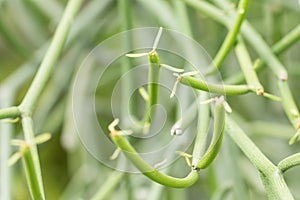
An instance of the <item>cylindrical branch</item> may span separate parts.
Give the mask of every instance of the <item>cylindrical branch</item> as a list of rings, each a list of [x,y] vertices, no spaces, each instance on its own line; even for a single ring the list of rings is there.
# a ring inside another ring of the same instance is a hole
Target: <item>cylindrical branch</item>
[[[178,78],[179,82],[183,84],[191,87],[197,89],[205,91],[212,93],[230,95],[238,95],[245,94],[251,92],[255,92],[255,88],[252,87],[247,85],[225,85],[209,83],[203,80],[189,76],[179,76]]]
[[[280,81],[279,79],[278,83],[279,93],[280,91],[283,106],[286,113],[286,114],[296,130],[296,134],[290,139],[289,144],[291,144],[295,143],[300,135],[300,116],[299,111],[294,100],[288,84],[287,81]]]
[[[158,183],[169,187],[180,188],[184,188],[188,187],[192,185],[196,182],[198,178],[198,174],[197,170],[195,170],[191,169],[191,172],[184,178],[177,178],[167,175],[164,174],[160,172],[156,169],[145,162],[131,145],[121,134],[121,133],[115,130],[111,131],[110,136],[114,142],[122,151],[125,155],[135,166],[139,171],[152,180]]]
[[[225,129],[227,133],[231,138],[238,146],[244,153],[255,167],[259,170],[261,174],[261,178],[264,183],[267,193],[269,197],[274,197],[271,199],[286,199],[290,200],[294,199],[286,184],[285,180],[283,179],[281,171],[272,163],[248,137],[246,134],[231,117],[227,115],[226,120]]]
[[[199,97],[197,100],[198,109],[193,109],[197,111],[198,111],[198,117],[197,134],[195,140],[193,152],[192,157],[192,165],[196,167],[198,163],[201,158],[205,152],[206,142],[207,137],[209,128],[210,120],[210,105],[208,104],[202,104],[201,102],[207,101],[209,97],[208,93],[204,92],[200,92]]]
[[[276,55],[278,55],[285,51],[286,50],[294,44],[300,39],[300,25],[298,25],[283,37],[276,43],[271,47],[272,52]],[[243,82],[243,81],[245,78],[244,73],[237,73],[228,78],[225,82],[231,84],[237,84]],[[255,67],[255,71],[259,71],[265,67],[266,65],[267,64],[263,61],[262,61]]]
[[[151,109],[157,102],[159,90],[159,84],[160,66],[160,62],[159,57],[155,49],[152,50],[152,51],[148,53],[149,64],[148,77],[148,86],[147,90],[149,98],[147,102],[146,109],[143,121],[144,122],[144,126],[149,126],[151,122]]]
[[[237,11],[237,15],[235,20],[233,24],[229,27],[229,31],[221,47],[218,52],[213,61],[214,64],[208,73],[210,74],[216,72],[222,65],[226,57],[230,51],[235,42],[241,27],[241,26],[246,14],[246,12],[248,9],[249,4],[250,0],[240,0],[239,3]]]
[[[251,60],[250,56],[246,47],[244,43],[242,38],[240,38],[239,37],[238,42],[235,47],[235,52],[237,56],[239,62],[244,75],[247,83],[248,85],[252,85],[256,90],[257,94],[264,91],[263,87],[260,82],[258,78]],[[257,62],[256,65],[258,64]]]
[[[42,177],[38,152],[36,144],[34,144],[34,135],[33,122],[31,117],[24,115],[22,115],[22,123],[24,134],[25,139],[28,146],[25,148],[28,148],[28,154],[24,154],[25,164],[24,166],[27,178],[27,183],[33,199],[45,199],[44,189]]]
[[[216,103],[215,107],[214,116],[214,127],[213,134],[210,145],[209,146],[204,155],[197,161],[197,158],[195,158],[196,160],[197,165],[193,167],[195,167],[198,169],[202,169],[206,168],[211,164],[218,154],[221,147],[224,133],[225,117],[225,112],[224,105],[225,101],[224,96],[220,96],[215,98],[215,103]],[[197,148],[201,145],[195,145],[194,151],[198,151],[198,149]],[[197,138],[196,143],[200,142],[202,142],[198,140],[201,138]],[[201,143],[205,146],[205,143]]]
[[[21,112],[18,107],[14,106],[12,107],[11,107],[0,109],[0,119],[12,118],[16,118],[20,116],[21,114]]]
[[[300,165],[300,153],[296,153],[296,154],[290,156],[286,158],[279,162],[278,166],[279,170],[282,170],[280,171],[284,172],[289,169],[293,167],[298,166]]]

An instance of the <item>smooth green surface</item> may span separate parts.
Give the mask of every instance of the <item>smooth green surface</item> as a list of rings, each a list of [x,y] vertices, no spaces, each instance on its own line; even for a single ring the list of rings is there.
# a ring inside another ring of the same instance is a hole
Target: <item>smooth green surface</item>
[[[152,180],[158,183],[169,187],[180,188],[184,188],[188,187],[192,185],[197,181],[198,177],[198,171],[196,170],[191,169],[191,171],[186,177],[182,178],[178,178],[163,174],[153,167],[147,164],[139,155],[136,151],[125,138],[117,133],[111,135],[112,140],[116,143],[116,144],[123,152],[126,156],[135,166],[139,171]]]
[[[253,91],[255,89],[253,88],[252,88],[247,85],[227,85],[215,84],[209,83],[200,79],[188,76],[185,76],[179,79],[182,84],[189,86],[193,88],[205,91],[212,93],[220,94],[233,95],[239,95],[248,93]]]

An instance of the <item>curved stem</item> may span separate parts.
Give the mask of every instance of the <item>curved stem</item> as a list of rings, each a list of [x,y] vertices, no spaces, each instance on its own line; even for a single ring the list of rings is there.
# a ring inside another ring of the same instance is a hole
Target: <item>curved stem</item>
[[[116,131],[115,131],[110,134],[110,135],[115,144],[122,150],[125,155],[135,166],[138,169],[146,176],[152,180],[158,183],[169,187],[180,188],[184,188],[188,187],[192,185],[196,182],[198,178],[198,174],[197,170],[191,170],[191,172],[184,178],[177,178],[167,175],[163,174],[153,167],[147,164],[139,155],[136,151],[127,140]]]
[[[294,126],[296,126],[297,131],[299,131],[299,125],[298,121],[300,121],[299,112],[294,100],[292,94],[288,85],[286,82],[288,78],[287,72],[285,68],[279,60],[273,53],[271,49],[263,39],[259,33],[258,33],[246,20],[241,29],[241,33],[250,44],[257,52],[261,58],[261,59],[265,61],[278,79],[279,90],[281,94],[282,102],[290,102],[288,107],[286,103],[284,103],[284,110],[289,119]],[[216,8],[208,3],[202,1],[188,0],[184,0],[189,4],[200,10],[205,14],[228,27],[232,22],[232,17],[235,15],[232,12],[229,16],[227,15],[221,15],[222,11]],[[226,1],[216,0],[218,4],[226,9],[230,8],[230,4]],[[291,36],[291,40],[292,40],[298,37],[298,30],[296,29],[295,33]],[[293,117],[291,113],[295,113]],[[205,9],[209,7],[209,10]],[[297,124],[294,122],[297,121]],[[287,95],[284,94],[287,93]]]
[[[198,160],[197,168],[202,169],[207,168],[213,161],[216,157],[221,147],[224,133],[225,117],[225,110],[223,105],[225,101],[223,95],[216,100],[216,105],[214,115],[214,127],[213,134],[210,145],[209,146],[206,152],[200,160],[199,162]]]
[[[183,84],[191,87],[197,89],[213,93],[231,95],[239,95],[244,94],[255,91],[255,89],[247,85],[222,85],[210,83],[208,83],[203,80],[199,79],[189,76],[180,76],[182,77],[178,77],[180,82]]]
[[[240,0],[239,3],[237,10],[237,14],[236,19],[232,26],[230,28],[229,26],[229,31],[221,47],[218,52],[213,61],[213,65],[209,72],[207,73],[210,74],[215,73],[217,70],[221,68],[222,64],[227,56],[236,40],[237,37],[240,30],[240,28],[245,17],[249,4],[250,0]]]
[[[279,162],[278,166],[279,170],[282,170],[280,171],[284,172],[293,167],[298,166],[300,165],[300,153],[298,153],[293,155],[292,155],[286,158]]]

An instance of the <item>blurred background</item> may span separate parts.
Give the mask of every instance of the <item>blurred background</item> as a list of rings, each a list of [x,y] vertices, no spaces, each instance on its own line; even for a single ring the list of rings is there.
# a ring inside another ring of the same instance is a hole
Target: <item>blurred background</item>
[[[51,140],[39,146],[39,152],[46,195],[47,199],[99,199],[106,187],[114,189],[107,192],[107,199],[224,199],[266,199],[265,190],[260,180],[258,172],[226,134],[219,156],[209,168],[200,172],[200,179],[195,185],[186,189],[167,188],[154,183],[141,174],[121,174],[102,164],[88,152],[78,137],[72,111],[72,91],[77,71],[93,48],[103,41],[127,29],[149,27],[163,27],[181,32],[201,44],[209,56],[214,57],[227,34],[227,28],[180,0],[93,0],[85,1],[75,20],[62,54],[52,76],[39,100],[33,116],[36,133],[50,132],[52,136]],[[24,96],[44,55],[62,14],[67,1],[61,0],[0,0],[0,108],[19,104]],[[234,117],[265,155],[275,163],[290,155],[299,151],[299,143],[289,146],[288,141],[295,131],[285,115],[281,104],[253,94],[228,97],[228,101],[234,112]],[[300,6],[297,0],[262,0],[251,2],[246,18],[268,44],[272,46],[291,30],[300,24]],[[118,67],[110,67],[96,92],[96,107],[99,123],[104,130],[113,119],[110,108],[112,89],[123,74]],[[278,56],[289,72],[289,83],[298,107],[300,106],[300,67],[300,42],[294,44]],[[18,162],[10,168],[9,177],[2,174],[1,185],[6,184],[12,199],[30,199],[21,162]],[[8,145],[11,138],[23,138],[20,124],[0,124],[1,166],[5,166],[5,158],[18,150]],[[233,50],[226,59],[217,80],[225,82],[241,70]],[[162,91],[160,99],[168,114],[166,131],[174,124],[178,115],[175,100],[170,103],[167,91]],[[300,199],[300,172],[296,167],[285,174],[286,181],[296,199]],[[266,67],[258,75],[267,92],[278,95],[275,75]],[[175,176],[183,176],[190,170],[182,157],[165,170]],[[145,106],[140,96],[135,92],[131,98],[135,100],[134,113],[140,117]],[[108,55],[116,53],[122,44],[116,44],[107,48],[106,54],[97,55],[97,60],[105,61]],[[164,63],[176,65],[184,62],[179,58],[166,55],[161,51]],[[193,100],[193,93],[189,94],[182,92],[182,96],[187,95],[182,104],[182,110],[187,109]],[[138,61],[121,60],[112,65],[139,65]],[[260,58],[253,48],[247,45],[253,60]],[[227,10],[220,9],[225,13],[236,7],[237,1],[230,1],[232,7]],[[117,179],[115,186],[107,186],[113,178]],[[195,123],[186,132],[195,133]],[[149,148],[156,143],[154,139],[145,148]],[[206,1],[217,6],[218,1]],[[174,77],[165,77],[174,83]],[[139,146],[138,150],[143,150],[143,146]],[[192,153],[192,147],[186,151]],[[167,132],[165,137],[171,137]]]

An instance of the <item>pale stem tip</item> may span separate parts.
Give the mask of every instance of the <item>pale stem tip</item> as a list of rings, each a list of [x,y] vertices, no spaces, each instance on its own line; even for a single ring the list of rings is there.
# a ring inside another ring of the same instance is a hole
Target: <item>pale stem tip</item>
[[[172,91],[170,95],[170,98],[173,98],[175,96],[179,82],[179,81],[178,77],[176,81],[174,84]]]
[[[158,44],[162,33],[163,28],[161,27],[160,27],[158,32],[154,41],[153,48],[153,50],[157,49]]]
[[[115,126],[117,126],[119,122],[119,119],[118,118],[114,119],[114,120],[110,125],[109,123],[108,130],[111,132],[115,131]]]
[[[165,68],[171,71],[179,73],[181,73],[185,71],[183,69],[179,69],[166,64],[160,64],[160,66]]]
[[[139,93],[146,102],[149,101],[149,96],[147,92],[144,87],[141,87],[138,89]]]
[[[117,148],[110,157],[109,159],[111,160],[115,160],[119,155],[121,151],[121,149],[119,148]]]
[[[148,53],[134,53],[136,54],[132,53],[134,54],[126,54],[127,57],[134,58],[146,56],[148,56]]]

